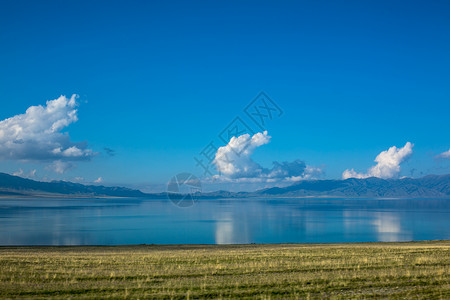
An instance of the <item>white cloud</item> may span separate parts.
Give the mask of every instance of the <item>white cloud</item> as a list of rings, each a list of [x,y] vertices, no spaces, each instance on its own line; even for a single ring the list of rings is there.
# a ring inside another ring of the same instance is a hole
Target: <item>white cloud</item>
[[[35,177],[36,173],[36,169],[31,170],[27,173],[26,173],[21,169],[20,169],[12,174],[15,176],[17,176],[27,178],[31,178]]]
[[[438,158],[450,158],[450,148],[449,150],[442,153],[436,156]]]
[[[103,181],[103,179],[104,178],[101,177],[97,178],[95,181],[94,179],[94,183],[102,183]]]
[[[75,143],[70,141],[70,137],[67,133],[61,132],[64,128],[78,120],[76,108],[77,104],[76,100],[77,96],[73,95],[70,99],[62,96],[54,100],[47,101],[46,105],[32,106],[27,109],[25,113],[0,121],[0,159],[7,160],[13,160],[47,162],[53,162],[53,168],[59,171],[67,168],[67,162],[65,167],[61,168],[63,161],[89,160],[96,154],[91,149],[87,149],[86,143]]]
[[[306,166],[304,170],[302,175],[298,176],[294,176],[286,177],[286,180],[294,182],[303,180],[314,179],[319,177],[324,174],[324,172],[322,168],[310,166]]]
[[[257,133],[251,137],[249,134],[245,134],[238,137],[232,137],[229,143],[225,146],[219,148],[215,156],[215,160],[213,162],[216,166],[217,170],[225,176],[230,178],[257,177],[261,174],[262,170],[261,166],[252,160],[251,156],[256,148],[262,145],[269,143],[271,138],[265,130],[263,133]]]
[[[20,169],[12,174],[14,175],[12,176],[22,176],[24,173],[25,172],[21,169]]]
[[[36,173],[36,171],[38,170],[35,169],[31,170],[28,174],[29,177],[35,177]]]
[[[219,148],[216,153],[214,163],[219,174],[213,177],[226,182],[245,182],[249,183],[262,182],[295,181],[312,178],[322,173],[322,169],[307,166],[302,160],[296,160],[292,162],[273,162],[273,167],[270,169],[264,168],[259,164],[252,160],[252,156],[256,148],[269,143],[271,139],[267,131],[257,133],[252,136],[245,134],[238,137],[232,137],[227,145]]]
[[[342,177],[343,179],[352,178],[362,178],[375,177],[387,179],[390,178],[397,177],[400,172],[400,164],[404,161],[413,153],[412,149],[414,145],[408,141],[403,148],[398,148],[395,146],[391,147],[387,150],[380,153],[375,159],[376,165],[368,169],[368,173],[359,173],[352,169],[350,170],[348,169],[343,172]]]
[[[59,160],[57,160],[55,161],[46,167],[46,169],[50,170],[59,174],[62,174],[71,169],[74,168],[74,165],[70,162]]]

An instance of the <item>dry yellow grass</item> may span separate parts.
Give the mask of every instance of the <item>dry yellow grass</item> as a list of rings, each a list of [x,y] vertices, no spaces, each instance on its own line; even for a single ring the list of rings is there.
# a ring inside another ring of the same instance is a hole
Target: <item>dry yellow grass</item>
[[[124,298],[156,298],[179,299],[210,298],[253,298],[262,299],[285,298],[379,298],[450,299],[450,241],[430,242],[342,244],[298,244],[214,246],[210,245],[147,246],[57,247],[0,247],[0,298],[97,298],[101,297]]]

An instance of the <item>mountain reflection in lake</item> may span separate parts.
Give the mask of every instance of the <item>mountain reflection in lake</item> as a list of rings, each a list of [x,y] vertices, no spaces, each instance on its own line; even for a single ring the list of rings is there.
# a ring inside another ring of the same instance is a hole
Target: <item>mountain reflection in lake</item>
[[[309,198],[307,199],[222,199],[200,200],[194,206],[187,208],[178,208],[168,200],[104,199],[0,199],[0,245],[107,245],[130,244],[213,244],[256,243],[321,243],[450,239],[450,199],[343,199]]]

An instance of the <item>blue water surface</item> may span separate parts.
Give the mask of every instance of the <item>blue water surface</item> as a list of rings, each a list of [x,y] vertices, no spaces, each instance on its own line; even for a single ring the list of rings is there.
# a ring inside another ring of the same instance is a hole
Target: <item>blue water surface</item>
[[[247,243],[318,243],[392,241],[408,241],[450,239],[450,199],[342,199],[322,198],[292,199],[211,199],[199,200],[191,207],[181,208],[166,199],[19,199],[4,199],[0,200],[0,245],[107,245],[130,244],[224,244]]]

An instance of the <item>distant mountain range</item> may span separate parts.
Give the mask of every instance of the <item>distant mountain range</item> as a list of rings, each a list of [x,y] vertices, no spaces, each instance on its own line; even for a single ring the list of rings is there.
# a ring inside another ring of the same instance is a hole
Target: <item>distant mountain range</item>
[[[225,191],[196,194],[200,198],[275,197],[323,197],[327,196],[336,197],[369,198],[381,198],[392,197],[405,198],[450,197],[450,175],[429,175],[421,178],[386,179],[374,178],[358,179],[352,178],[344,180],[307,180],[285,187],[277,187],[265,189],[254,192],[242,192],[236,193]],[[122,187],[108,187],[92,185],[86,185],[63,181],[41,182],[10,175],[0,172],[0,196],[50,196],[85,197],[123,197],[156,198],[166,197],[166,193],[156,193],[150,194],[135,190]]]
[[[450,197],[450,175],[429,175],[424,177],[415,179],[411,178],[395,179],[391,179],[387,180],[373,177],[364,179],[358,179],[352,178],[344,180],[322,180],[302,181],[296,184],[282,188],[275,187],[261,190],[254,193],[255,194],[267,196],[267,195],[289,197],[314,196],[360,197],[399,197],[403,198],[410,197],[416,198],[435,197]]]
[[[66,195],[83,197],[96,196],[123,197],[142,197],[155,196],[158,194],[146,194],[138,190],[135,190],[122,187],[110,187],[87,185],[63,181],[41,182],[28,179],[3,173],[0,173],[0,195],[15,196],[39,196]]]

